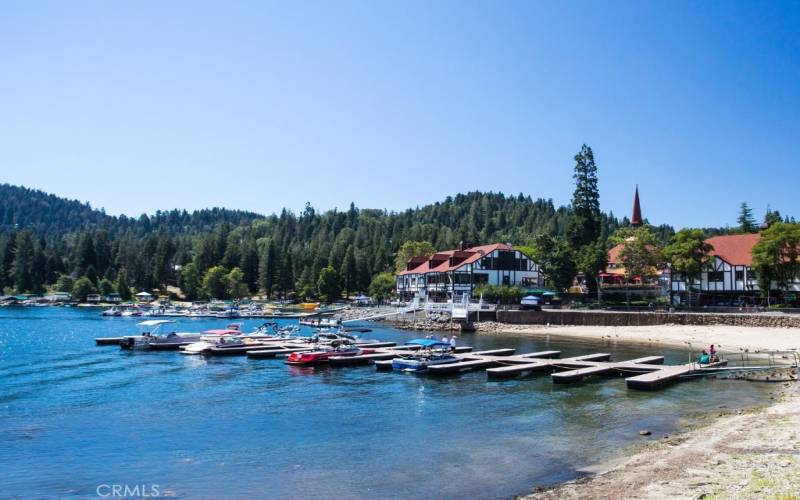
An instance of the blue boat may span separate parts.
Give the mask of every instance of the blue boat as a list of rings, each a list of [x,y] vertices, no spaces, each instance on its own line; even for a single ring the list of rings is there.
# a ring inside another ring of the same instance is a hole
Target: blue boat
[[[450,344],[438,340],[430,339],[416,339],[406,343],[406,345],[417,345],[422,348],[413,354],[406,355],[392,359],[392,366],[394,370],[409,372],[425,372],[430,365],[448,364],[461,360],[452,354],[453,349]]]

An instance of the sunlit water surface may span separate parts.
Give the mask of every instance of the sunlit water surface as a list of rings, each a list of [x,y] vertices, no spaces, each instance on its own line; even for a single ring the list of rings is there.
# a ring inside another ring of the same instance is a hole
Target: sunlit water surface
[[[0,489],[3,497],[93,497],[99,485],[157,486],[159,493],[185,498],[269,497],[274,498],[363,498],[367,497],[420,498],[503,498],[530,491],[533,487],[576,478],[584,466],[615,456],[624,447],[645,439],[656,439],[676,429],[680,418],[724,406],[732,408],[766,402],[768,386],[724,380],[701,380],[678,384],[656,393],[627,390],[623,378],[604,378],[577,385],[553,385],[548,375],[490,382],[482,370],[447,379],[375,371],[374,366],[308,369],[286,366],[281,360],[251,360],[244,357],[205,358],[184,356],[176,352],[133,352],[93,345],[95,337],[136,334],[135,318],[101,318],[97,311],[41,308],[5,308],[0,311]],[[611,352],[616,360],[663,353],[668,363],[687,362],[686,350],[651,352],[645,348],[572,341],[465,335],[460,342],[481,349],[513,347],[519,352],[559,349],[564,357],[594,352]],[[375,325],[365,337],[402,342],[424,335]],[[180,320],[180,331],[196,331],[224,326],[226,320]],[[262,321],[244,320],[244,330],[255,329]],[[653,430],[653,438],[640,438],[639,429]]]

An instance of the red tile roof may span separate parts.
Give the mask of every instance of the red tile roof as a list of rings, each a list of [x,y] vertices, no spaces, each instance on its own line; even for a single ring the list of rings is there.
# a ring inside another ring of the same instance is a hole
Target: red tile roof
[[[752,257],[751,252],[753,247],[760,239],[760,234],[739,234],[737,235],[731,235],[717,236],[709,238],[705,241],[714,247],[711,254],[717,256],[728,263],[734,265],[739,265],[752,266]],[[608,262],[617,264],[616,269],[608,269],[607,272],[611,273],[618,272],[624,269],[621,264],[620,254],[625,245],[619,244],[608,250]]]
[[[464,250],[449,250],[437,252],[431,258],[420,265],[408,270],[401,271],[396,275],[421,274],[436,272],[449,272],[468,264],[474,263],[480,259],[485,255],[497,250],[513,250],[511,246],[501,243],[471,247]],[[450,266],[450,257],[456,257],[464,259]],[[435,266],[431,267],[432,262]],[[439,261],[445,259],[442,263]]]
[[[739,265],[752,266],[752,248],[760,239],[760,234],[740,234],[738,235],[713,236],[705,241],[715,248],[711,253],[717,256],[728,263],[734,265]]]
[[[621,252],[625,245],[620,243],[611,248],[608,252],[608,263],[617,263],[621,262],[620,256]]]

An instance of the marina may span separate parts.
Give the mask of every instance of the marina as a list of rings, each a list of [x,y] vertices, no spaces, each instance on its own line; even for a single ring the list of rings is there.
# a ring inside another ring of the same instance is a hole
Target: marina
[[[310,495],[327,496],[322,484],[351,470],[360,470],[359,479],[336,484],[341,496],[390,496],[401,487],[411,496],[457,498],[467,490],[480,497],[501,497],[527,492],[532,486],[580,477],[582,466],[610,456],[638,438],[639,428],[650,428],[656,436],[673,432],[680,418],[692,412],[742,407],[768,399],[765,385],[703,378],[650,391],[631,390],[616,371],[592,374],[598,383],[554,383],[553,375],[579,369],[638,360],[640,365],[680,366],[686,363],[687,350],[660,348],[661,365],[643,348],[555,340],[543,341],[511,337],[461,336],[454,354],[462,363],[456,373],[385,373],[380,365],[421,349],[407,343],[420,338],[420,332],[398,330],[372,323],[364,339],[383,343],[374,354],[337,359],[315,366],[284,365],[289,349],[308,350],[284,341],[236,356],[182,356],[179,351],[127,351],[114,346],[95,346],[95,339],[127,337],[136,326],[130,321],[108,321],[91,311],[70,308],[53,311],[31,308],[3,312],[0,421],[7,430],[4,437],[25,451],[25,461],[0,445],[0,461],[10,493],[20,496],[35,492],[56,496],[91,494],[96,484],[109,480],[109,469],[126,470],[124,477],[145,478],[186,497],[250,495],[267,488],[277,496],[289,496],[300,486]],[[224,329],[227,319],[183,320],[175,329],[197,331]],[[88,439],[97,444],[77,475],[71,466],[75,449]],[[407,444],[423,441],[437,434],[437,448],[417,451],[413,467],[408,467]],[[130,464],[130,431],[137,432],[142,465]],[[223,471],[235,466],[239,481],[220,483],[210,471]],[[206,435],[224,435],[211,453],[205,440],[197,440],[199,430]],[[254,332],[263,322],[244,319],[241,330]],[[58,486],[33,473],[46,464],[49,478],[58,478]],[[491,375],[493,370],[524,369],[503,379]],[[453,478],[445,484],[436,480],[441,472]],[[297,321],[278,320],[282,329]]]
[[[476,370],[485,370],[488,378],[505,379],[551,371],[551,380],[557,384],[579,383],[593,377],[624,374],[627,388],[632,389],[649,390],[660,389],[683,378],[716,373],[717,369],[728,365],[728,360],[722,359],[702,364],[695,362],[676,365],[664,365],[664,356],[654,355],[613,362],[611,353],[595,353],[561,359],[561,351],[553,350],[517,354],[515,348],[503,348],[475,351],[469,346],[450,347],[450,344],[429,339],[417,339],[400,346],[391,341],[365,340],[344,336],[340,341],[351,347],[348,351],[324,353],[324,362],[336,366],[374,364],[379,371],[393,370],[402,359],[419,358],[418,352],[424,351],[431,357],[431,349],[441,349],[440,358],[446,353],[447,361],[430,363],[411,369],[419,363],[405,363],[405,371],[423,372],[433,376],[453,375]],[[305,354],[317,352],[325,336],[329,337],[326,343],[339,343],[339,336],[317,327],[317,337],[269,337],[231,346],[210,346],[200,353],[207,356],[246,356],[251,359],[267,359],[286,358],[288,363],[298,364]],[[139,324],[148,327],[159,327],[173,322],[165,320],[150,320]],[[112,345],[117,338],[97,338],[96,345]],[[183,343],[165,343],[163,349],[187,345]],[[131,337],[123,337],[118,343],[124,348]]]

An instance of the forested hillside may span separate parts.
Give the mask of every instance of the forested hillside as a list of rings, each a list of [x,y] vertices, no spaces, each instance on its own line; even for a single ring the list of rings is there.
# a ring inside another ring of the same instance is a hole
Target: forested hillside
[[[461,241],[480,243],[500,241],[526,245],[535,234],[566,236],[571,212],[567,207],[556,207],[551,200],[533,199],[529,196],[474,192],[450,197],[442,202],[396,213],[350,206],[349,210],[319,213],[308,204],[300,215],[284,210],[278,215],[266,216],[217,208],[190,213],[176,210],[133,218],[110,216],[85,204],[25,188],[1,185],[0,197],[0,285],[7,291],[40,292],[57,284],[56,288],[71,291],[78,279],[85,276],[83,292],[93,288],[105,293],[116,288],[125,296],[131,287],[140,290],[162,289],[169,284],[179,284],[188,297],[247,295],[261,291],[282,296],[294,292],[301,296],[315,296],[322,269],[331,267],[345,292],[365,291],[376,274],[392,270],[393,256],[404,241],[428,241],[437,249],[453,248]],[[603,239],[628,220],[620,221],[610,214],[602,214],[600,228]],[[669,238],[672,228],[656,228],[660,237]]]

